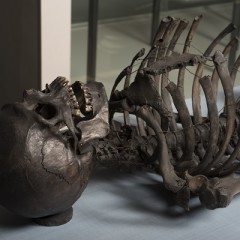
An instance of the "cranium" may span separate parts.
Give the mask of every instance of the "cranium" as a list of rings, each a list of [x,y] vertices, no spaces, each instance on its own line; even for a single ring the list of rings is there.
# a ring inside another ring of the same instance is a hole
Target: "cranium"
[[[24,92],[22,103],[18,103],[5,105],[0,113],[0,133],[1,137],[0,144],[0,160],[1,164],[0,179],[0,184],[1,194],[0,203],[7,208],[19,214],[30,218],[34,218],[38,223],[45,225],[57,225],[62,224],[70,220],[72,216],[72,205],[79,198],[87,183],[91,171],[92,161],[92,150],[89,144],[92,139],[105,136],[108,132],[107,101],[103,86],[98,83],[92,84],[94,99],[91,95],[91,90],[84,84],[77,82],[71,87],[66,79],[62,77],[58,77],[43,91],[39,91],[31,89]],[[90,135],[86,124],[88,121],[95,122],[95,124],[104,124],[104,130]],[[97,100],[95,100],[96,95],[95,91],[97,87],[103,90],[97,93]]]

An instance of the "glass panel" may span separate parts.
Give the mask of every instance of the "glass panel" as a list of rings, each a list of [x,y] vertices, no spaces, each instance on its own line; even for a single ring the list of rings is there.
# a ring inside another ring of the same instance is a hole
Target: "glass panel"
[[[150,46],[150,42],[152,18],[152,13],[153,0],[99,0],[99,16],[98,27],[97,50],[96,80],[103,82],[109,95],[109,93],[115,79],[121,71],[123,69],[130,64],[133,56],[142,48],[148,50]],[[232,1],[220,0],[222,1],[206,0],[202,1],[198,0],[182,0],[178,1],[170,0],[163,0],[161,3],[161,9],[160,18],[169,16],[184,18],[190,21],[196,16],[200,14],[205,15],[199,26],[197,33],[194,37],[192,44],[192,52],[201,54],[222,29],[226,27],[232,20],[233,5]],[[82,1],[73,0],[73,8],[72,55],[72,80],[77,80],[86,81],[87,43],[87,24],[88,0]],[[182,37],[176,47],[176,52],[181,52],[185,41]],[[226,37],[217,48],[222,50],[223,46],[229,41],[229,37]],[[193,79],[193,72],[188,72],[186,77]],[[176,80],[176,74],[172,73],[170,80]],[[190,97],[191,92],[189,88],[187,91],[186,97]],[[188,82],[186,88],[188,88],[193,84]],[[207,66],[207,70],[211,70],[211,66]],[[139,63],[137,62],[135,68],[137,68]]]

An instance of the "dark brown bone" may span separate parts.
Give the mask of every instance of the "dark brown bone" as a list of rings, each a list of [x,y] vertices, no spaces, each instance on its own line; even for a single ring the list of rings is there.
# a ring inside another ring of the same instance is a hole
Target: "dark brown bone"
[[[233,68],[231,72],[231,78],[233,82],[234,85],[236,77],[239,67],[240,67],[240,55],[239,55],[233,66]]]
[[[216,68],[215,68],[212,75],[212,86],[214,94],[215,99],[216,98],[218,89],[218,84],[219,78]],[[238,40],[237,38],[233,38],[227,45],[223,51],[222,54],[223,52],[224,57],[228,55],[231,50],[238,44]],[[230,77],[233,77],[235,80],[235,77],[233,76]],[[234,67],[238,68],[238,66],[236,66]],[[234,71],[233,74],[235,75],[237,74],[234,74]]]
[[[195,75],[193,83],[192,92],[192,104],[193,108],[194,124],[197,124],[202,122],[201,110],[200,101],[200,85],[199,81],[202,76],[204,67],[204,62],[203,62],[199,64],[197,69]],[[209,57],[214,48],[220,41],[222,39],[231,32],[237,28],[232,24],[229,24],[214,40],[209,46],[205,52],[204,52],[203,56],[208,57]]]
[[[166,107],[169,111],[169,112],[173,112],[172,108],[171,99],[169,93],[166,88],[167,84],[168,86],[169,78],[169,72],[167,72],[162,74],[161,85],[161,95],[163,99],[163,101]],[[184,20],[181,20],[178,25],[171,40],[167,49],[166,52],[165,56],[169,56],[173,51],[179,38],[184,30],[187,26],[188,25],[188,21]],[[177,127],[175,119],[171,116],[170,122],[169,126],[171,131],[176,131],[177,129]],[[174,28],[176,23],[179,22],[176,20],[173,25],[172,27]],[[169,127],[167,126],[163,126],[163,129],[167,129]]]
[[[192,40],[198,25],[199,25],[200,20],[202,19],[202,15],[198,16],[196,16],[193,21],[190,29],[186,38],[183,50],[183,54],[188,53],[189,53],[190,48]],[[185,68],[183,67],[179,69],[178,78],[178,84],[177,82],[178,87],[182,93],[183,97],[184,95],[184,86]]]
[[[194,66],[198,64],[206,61],[206,58],[200,55],[193,54],[187,53],[180,55],[175,53],[170,56],[166,56],[161,58],[157,61],[150,66],[152,67],[148,67],[143,69],[145,73],[151,74],[154,75],[160,75],[160,74],[168,72],[172,70],[177,69],[184,67],[190,66]]]
[[[173,192],[177,192],[184,186],[185,182],[185,181],[177,176],[170,162],[168,151],[168,147],[167,146],[165,137],[159,125],[153,117],[148,107],[144,106],[142,107],[141,107],[137,110],[136,115],[141,118],[149,124],[149,125],[155,132],[156,136],[158,140],[158,144],[157,148],[159,165],[159,170],[161,174],[163,177],[165,187]]]
[[[206,167],[212,161],[217,149],[217,143],[219,135],[219,124],[218,111],[214,94],[213,93],[212,85],[210,79],[209,75],[208,77],[204,77],[200,79],[200,83],[204,91],[206,98],[207,105],[208,109],[208,113],[210,124],[210,131],[208,145],[205,155],[197,169],[198,173],[203,171]]]
[[[127,72],[124,84],[124,89],[127,89],[129,87],[130,83],[130,82],[132,71],[133,66],[136,60],[137,60],[144,55],[145,51],[145,49],[141,49],[134,57],[132,60],[131,65],[130,63],[129,70]],[[130,125],[130,121],[129,114],[127,111],[124,111],[124,121],[125,125]]]
[[[212,162],[207,167],[207,171],[208,173],[212,171],[216,166],[214,165],[216,164],[220,161],[224,154],[229,144],[230,140],[235,128],[235,107],[236,107],[234,95],[233,91],[233,87],[232,80],[229,73],[227,66],[227,62],[224,58],[223,54],[219,51],[217,51],[214,56],[213,60],[217,70],[223,86],[225,96],[225,100],[227,113],[226,134],[225,133],[224,139],[216,156]]]
[[[183,19],[181,19],[179,23],[171,40],[168,47],[166,55],[170,55],[174,49],[176,45],[179,38],[183,32],[186,28],[189,22],[187,20]]]
[[[170,23],[166,29],[162,38],[158,43],[159,43],[158,46],[158,50],[157,59],[158,59],[164,56],[167,50],[167,48],[169,41],[171,35],[177,25],[179,21],[179,19],[171,18],[171,19]]]
[[[210,196],[204,186],[211,186],[215,176],[222,177],[225,184],[225,178],[240,168],[240,142],[238,133],[239,129],[239,110],[233,95],[233,84],[240,62],[240,57],[235,63],[230,75],[227,68],[227,63],[224,58],[238,41],[235,39],[231,40],[222,53],[216,52],[213,58],[209,56],[214,48],[224,36],[233,31],[235,27],[231,24],[225,28],[209,46],[203,55],[191,54],[190,47],[194,33],[202,17],[198,16],[194,20],[188,33],[182,55],[174,52],[174,47],[187,23],[181,20],[174,34],[170,37],[177,23],[173,18],[167,18],[162,21],[153,46],[142,62],[133,83],[119,94],[118,102],[110,102],[110,106],[121,106],[120,111],[128,111],[136,115],[138,120],[144,121],[136,127],[140,128],[140,136],[144,136],[142,141],[131,138],[136,130],[131,126],[131,137],[125,136],[131,145],[135,156],[131,155],[131,167],[135,165],[157,170],[162,175],[167,188],[177,193],[179,203],[187,210],[190,192],[200,194],[203,201],[208,201],[206,196]],[[193,84],[193,116],[190,116],[184,97],[184,72],[186,67],[198,65]],[[219,77],[223,86],[226,104],[223,113],[219,115],[217,108],[216,95]],[[203,88],[208,110],[208,117],[202,117],[200,102],[200,86]],[[210,77],[202,77],[204,68],[207,61],[214,61],[215,67],[211,82]],[[178,82],[176,86],[168,73],[174,69],[179,69]],[[129,150],[122,145],[120,136],[119,144],[116,148],[118,153],[127,156]],[[171,97],[178,113],[173,112],[170,101]],[[142,142],[148,143],[139,149],[136,142]],[[230,200],[232,196],[231,190],[228,196]],[[154,115],[156,108],[159,115]],[[225,205],[217,202],[216,206]],[[161,91],[158,90],[161,82]],[[154,133],[148,129],[153,129]],[[176,184],[180,180],[180,185]],[[208,204],[211,205],[211,199]]]
[[[213,178],[209,181],[205,182],[200,192],[199,198],[203,205],[210,209],[221,208],[227,207],[230,203],[232,201],[233,197],[239,193],[240,193],[240,176],[235,174],[230,174],[232,175],[221,178]]]
[[[193,154],[195,147],[195,135],[191,118],[187,107],[185,101],[184,97],[183,97],[181,92],[173,82],[171,82],[167,87],[167,89],[170,93],[173,99],[173,101],[177,109],[179,114],[180,120],[181,121],[185,137],[185,146],[182,157],[181,157],[180,161],[182,162],[189,161],[193,160]]]

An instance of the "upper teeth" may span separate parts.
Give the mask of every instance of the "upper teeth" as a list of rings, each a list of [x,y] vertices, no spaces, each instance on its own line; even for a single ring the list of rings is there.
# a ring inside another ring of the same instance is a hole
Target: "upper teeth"
[[[81,116],[80,115],[80,110],[79,105],[77,101],[76,97],[72,91],[70,94],[70,96],[72,109],[72,113],[75,115]]]
[[[72,113],[73,115],[77,115],[80,116],[80,108],[75,95],[72,88],[69,84],[69,81],[65,79],[67,78],[62,77],[58,77],[60,78],[57,78],[57,84],[61,86],[62,87],[67,88],[69,94],[71,107],[72,109]]]
[[[83,84],[82,83],[81,87],[84,92],[85,104],[86,102],[85,111],[87,112],[91,112],[93,109],[92,102],[92,98],[90,92],[89,94],[89,89]]]
[[[70,102],[72,110],[72,114],[75,115],[80,116],[80,107],[74,92],[73,89],[69,84],[69,81],[65,79],[67,78],[62,77],[58,77],[55,81],[54,83],[54,87],[58,87],[67,89],[68,91]],[[78,82],[79,85],[83,92],[85,105],[85,112],[87,112],[89,113],[93,111],[92,100],[92,98],[88,88],[87,89],[86,85],[80,82]]]

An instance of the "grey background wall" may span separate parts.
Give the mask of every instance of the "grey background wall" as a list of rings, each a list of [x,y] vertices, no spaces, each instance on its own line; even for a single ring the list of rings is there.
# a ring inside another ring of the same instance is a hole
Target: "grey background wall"
[[[153,0],[99,0],[99,19],[108,19],[115,18],[124,17],[149,13],[152,11]],[[161,10],[169,10],[182,8],[182,9],[190,7],[227,2],[232,2],[229,0],[161,0]],[[72,0],[72,23],[86,22],[88,18],[88,8],[89,0]]]
[[[152,4],[152,0],[99,0],[99,18],[102,19],[116,18],[120,17],[136,15],[145,13],[151,11]],[[75,23],[82,22],[86,22],[88,18],[88,6],[89,0],[72,0],[72,22]]]

